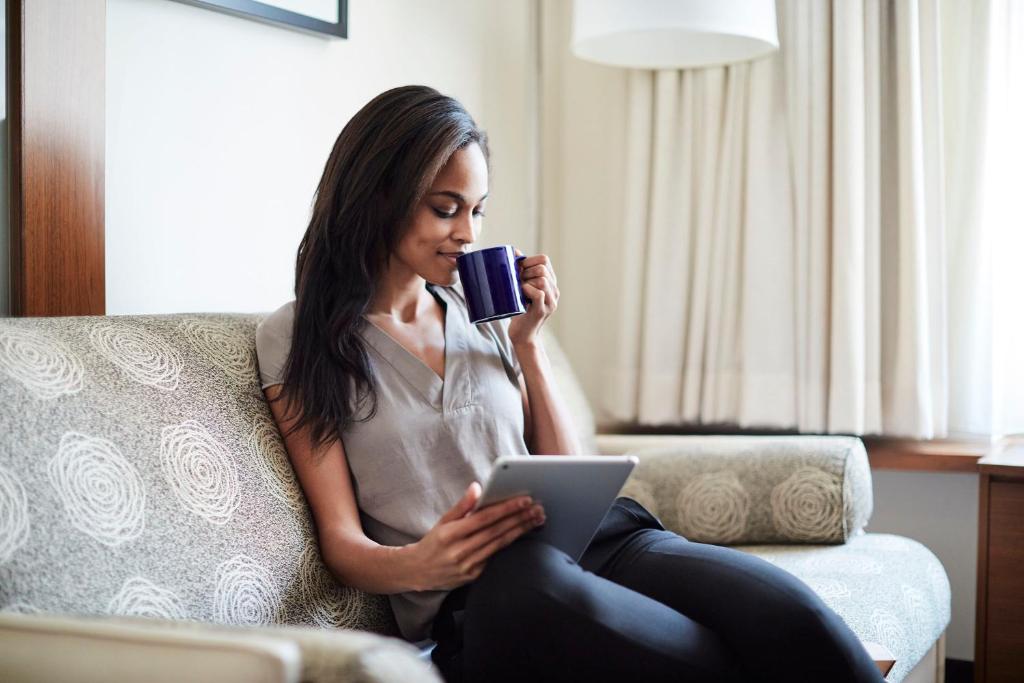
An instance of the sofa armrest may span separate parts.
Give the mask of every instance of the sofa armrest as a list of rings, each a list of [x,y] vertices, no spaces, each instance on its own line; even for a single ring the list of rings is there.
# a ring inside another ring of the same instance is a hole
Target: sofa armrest
[[[428,657],[424,658],[417,647],[402,639],[349,629],[329,629],[301,626],[265,626],[252,628],[254,632],[286,638],[299,646],[302,654],[302,681],[321,683],[345,682],[362,683],[443,683],[443,679]]]
[[[0,613],[0,680],[37,681],[69,680],[84,681],[176,681],[316,683],[359,683],[410,682],[441,683],[441,678],[431,664],[419,658],[416,648],[401,640],[361,631],[295,626],[269,626],[247,627],[187,621],[175,621],[129,617],[101,617]]]
[[[605,454],[633,453],[641,459],[638,466],[624,487],[621,495],[632,497],[659,516],[665,526],[694,541],[722,544],[777,543],[842,543],[862,531],[872,512],[871,476],[864,445],[858,438],[835,436],[661,436],[599,435],[598,448]]]
[[[234,633],[216,633],[149,626],[141,629],[134,623],[103,618],[89,618],[55,615],[0,613],[0,680],[28,683],[72,680],[85,683],[115,681],[139,682],[206,681],[224,683],[298,683],[301,667],[300,649],[297,645],[283,639]]]

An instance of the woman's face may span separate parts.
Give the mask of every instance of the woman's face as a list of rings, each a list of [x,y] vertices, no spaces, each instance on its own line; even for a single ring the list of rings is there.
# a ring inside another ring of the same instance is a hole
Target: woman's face
[[[432,284],[451,285],[457,281],[456,256],[469,250],[470,246],[479,237],[487,193],[488,177],[487,165],[480,147],[474,142],[455,152],[438,174],[432,186],[414,210],[410,226],[398,244],[391,258]]]

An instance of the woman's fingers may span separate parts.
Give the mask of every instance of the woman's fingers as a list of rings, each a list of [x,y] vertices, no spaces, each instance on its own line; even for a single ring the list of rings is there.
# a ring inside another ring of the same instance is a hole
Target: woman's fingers
[[[518,512],[528,509],[533,501],[527,496],[521,496],[490,505],[489,505],[462,518],[454,521],[447,526],[450,534],[449,538],[456,539],[468,537],[489,526],[509,516],[513,516]]]
[[[531,284],[524,282],[522,288],[524,293],[531,303],[528,309],[528,313],[540,312],[542,315],[545,310],[546,294],[543,290]]]
[[[486,561],[479,563],[473,567],[466,573],[466,577],[469,582],[474,581],[480,577],[484,570],[486,565]]]
[[[526,295],[531,301],[531,308],[534,302],[540,304],[539,308],[549,314],[557,305],[559,294],[557,288],[544,278],[540,278],[531,282],[523,282],[523,290]]]
[[[444,522],[453,521],[461,518],[470,513],[481,495],[481,487],[479,483],[474,481],[470,484],[462,498],[447,512],[441,517],[440,522]]]
[[[543,276],[548,278],[553,282],[557,282],[557,278],[552,263],[546,254],[539,254],[523,259],[520,263],[520,271],[522,279],[526,279]]]
[[[545,518],[532,513],[524,518],[515,518],[503,522],[478,534],[481,538],[475,539],[477,546],[470,546],[469,553],[466,558],[461,564],[468,570],[482,563],[498,550],[509,545],[522,535],[543,523]]]
[[[543,292],[547,303],[553,308],[557,303],[559,295],[556,276],[549,258],[544,254],[539,254],[522,259],[520,263],[520,278],[522,282],[524,292],[533,303],[538,292]],[[517,249],[516,254],[522,254]]]
[[[556,277],[553,270],[549,264],[539,264],[528,267],[524,267],[521,273],[521,279],[525,281],[535,278],[544,277],[556,284]]]
[[[519,260],[519,271],[523,294],[530,302],[527,307],[527,314],[513,319],[509,325],[509,335],[514,344],[535,340],[540,325],[557,309],[559,293],[553,267],[547,256],[542,253]],[[517,255],[522,253],[517,250]]]

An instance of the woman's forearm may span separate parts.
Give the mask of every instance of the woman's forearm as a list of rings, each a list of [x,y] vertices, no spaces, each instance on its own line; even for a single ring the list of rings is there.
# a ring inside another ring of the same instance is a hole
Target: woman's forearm
[[[527,390],[532,428],[530,451],[535,454],[579,454],[579,449],[576,434],[569,412],[556,387],[549,359],[539,341],[531,344],[523,344],[515,346],[515,352],[521,366]]]
[[[320,544],[325,564],[335,577],[344,584],[365,592],[377,594],[392,594],[425,589],[419,585],[417,577],[422,573],[417,566],[412,545],[402,546],[388,546],[379,544],[364,536],[356,538],[321,535]]]

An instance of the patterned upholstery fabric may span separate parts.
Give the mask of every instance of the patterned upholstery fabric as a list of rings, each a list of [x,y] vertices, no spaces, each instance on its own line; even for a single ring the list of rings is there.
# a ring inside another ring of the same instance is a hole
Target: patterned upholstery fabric
[[[221,314],[13,319],[0,319],[0,404],[9,407],[0,413],[0,607],[7,610],[153,616],[232,624],[299,624],[352,627],[390,634],[397,632],[386,600],[337,584],[321,564],[309,513],[259,385],[255,363],[254,330],[262,316]]]
[[[951,591],[946,572],[936,556],[918,542],[897,535],[863,533],[873,507],[870,468],[862,442],[854,437],[787,437],[691,436],[671,438],[672,446],[637,448],[644,438],[616,437],[615,452],[634,452],[641,461],[621,492],[639,501],[658,516],[666,527],[693,540],[731,545],[774,563],[807,582],[862,640],[882,643],[898,658],[886,681],[901,682],[945,630],[950,620]],[[573,375],[558,364],[568,364],[552,336],[545,341],[562,391],[579,391]],[[588,408],[581,421],[594,422]],[[738,543],[786,543],[782,545],[742,545]]]
[[[838,613],[861,639],[883,644],[895,655],[897,663],[885,679],[894,683],[902,680],[944,631],[950,620],[950,587],[946,573],[938,559],[926,547],[915,541],[896,535],[869,533],[852,537],[844,545],[826,546],[739,546],[738,549],[755,554],[795,574],[819,594],[828,606]]]
[[[262,315],[183,314],[154,316],[0,319],[0,438],[0,610],[144,616],[250,626],[280,624],[351,627],[388,634],[398,633],[386,601],[337,584],[320,563],[310,517],[258,382],[253,337]],[[684,446],[642,452],[641,465],[623,490],[651,509],[668,527],[692,539],[724,543],[813,542],[845,545],[743,546],[806,580],[861,638],[885,644],[901,659],[887,680],[900,682],[949,622],[949,585],[939,560],[920,544],[903,537],[860,533],[871,512],[870,474],[860,440],[831,437],[692,437]],[[549,336],[548,351],[556,377],[581,430],[584,450],[595,453],[591,413],[561,350]],[[342,652],[310,630],[301,640],[306,668],[338,670],[367,663],[349,663]]]
[[[570,414],[577,432],[583,454],[595,455],[600,453],[595,441],[595,420],[587,400],[568,359],[554,335],[546,327],[542,329],[543,343],[551,364],[555,382]]]
[[[693,540],[732,546],[757,555],[793,573],[816,591],[862,640],[883,643],[898,659],[886,681],[901,682],[949,625],[951,594],[946,572],[936,556],[918,542],[896,535],[863,533],[871,510],[870,473],[861,441],[840,437],[676,437],[672,446],[636,451],[641,463],[622,491],[655,513],[668,528]]]
[[[870,471],[862,441],[847,437],[710,437],[681,438],[682,445],[640,452],[640,463],[622,490],[659,516],[663,522],[691,540],[723,544],[754,543],[842,543],[864,527],[871,514],[872,502]]]

